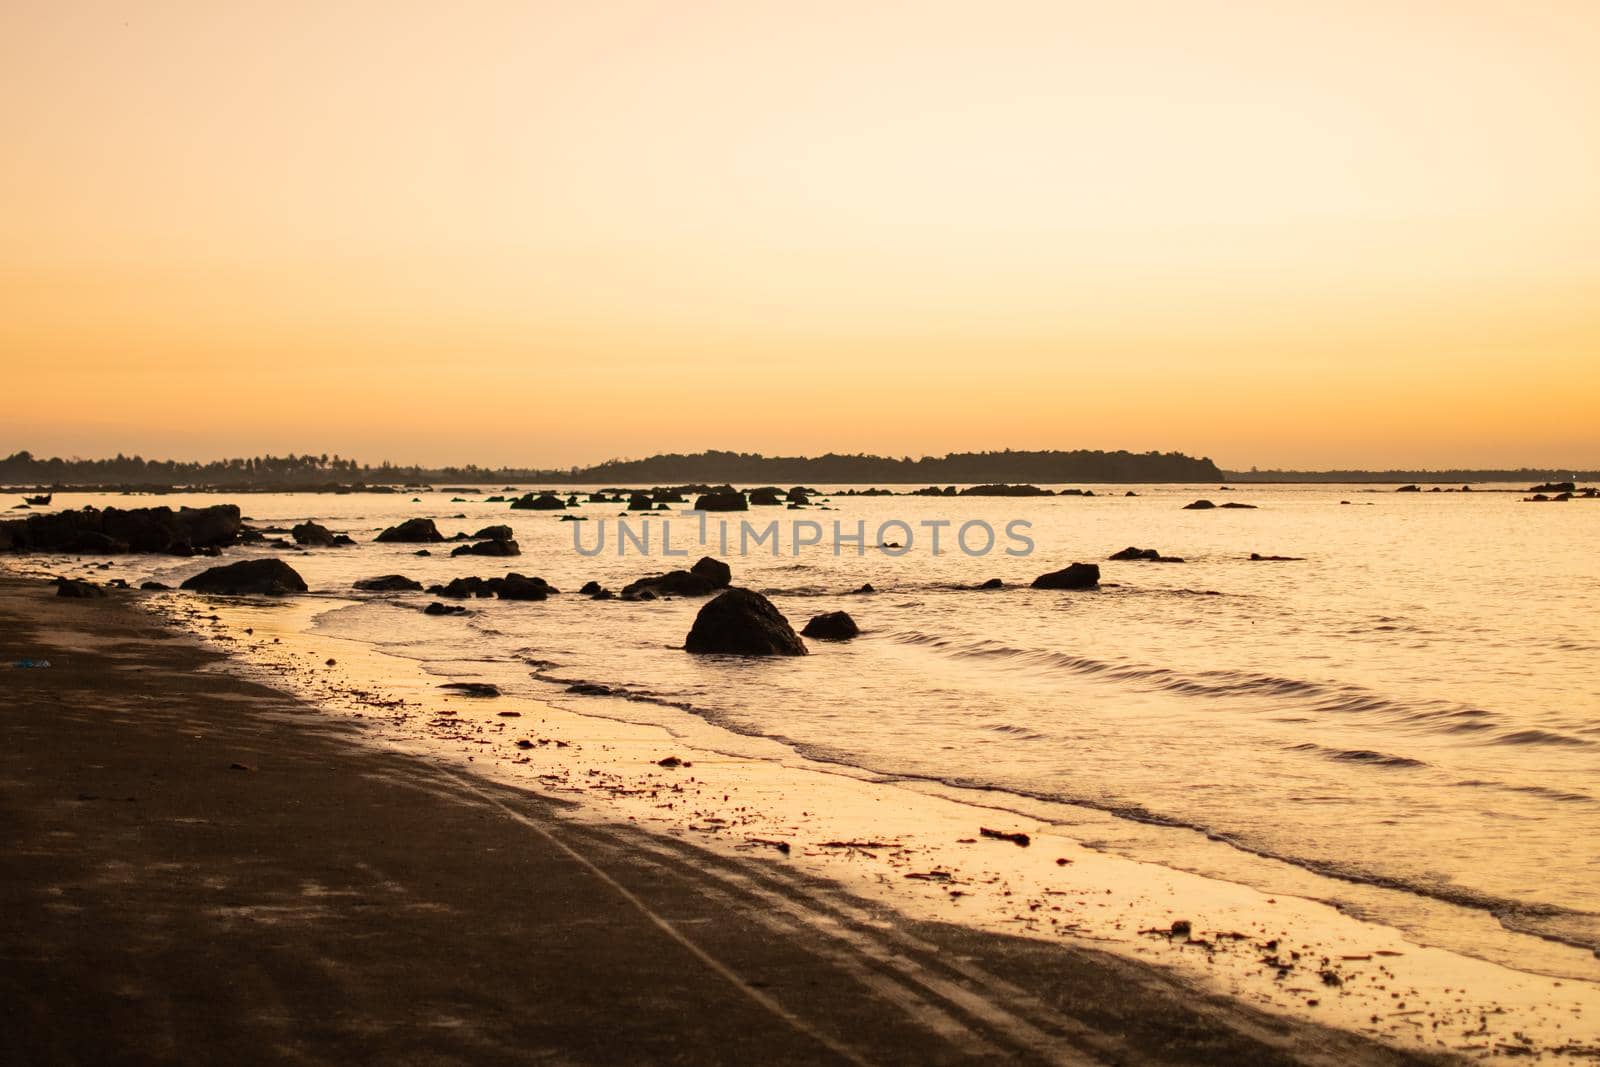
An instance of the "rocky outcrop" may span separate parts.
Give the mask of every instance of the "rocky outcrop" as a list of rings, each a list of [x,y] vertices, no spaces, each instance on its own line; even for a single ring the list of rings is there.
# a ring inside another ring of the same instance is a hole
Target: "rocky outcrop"
[[[1257,509],[1257,505],[1243,503],[1230,501],[1219,506],[1224,509]]]
[[[1073,590],[1097,588],[1100,577],[1099,565],[1074,562],[1064,569],[1039,576],[1032,582],[1032,587],[1042,589]]]
[[[334,547],[338,545],[335,535],[327,528],[311,521],[307,521],[293,527],[290,532],[297,544],[315,547]]]
[[[748,656],[805,655],[808,650],[786,619],[767,598],[751,590],[732,587],[705,604],[700,610],[685,641],[684,650],[697,654],[727,654]]]
[[[966,496],[1031,497],[1055,495],[1053,491],[1028,484],[986,484],[970,486],[959,491],[959,495]],[[1082,495],[1080,492],[1072,495]]]
[[[175,511],[167,507],[129,509],[107,508],[88,508],[36,515],[0,523],[0,546],[15,551],[47,551],[92,554],[154,553],[186,556],[214,551],[237,543],[243,527],[238,506],[229,504]]]
[[[1184,506],[1182,510],[1201,510],[1212,509],[1216,507],[1214,503],[1206,499],[1199,499]]]
[[[816,615],[809,620],[801,632],[801,636],[829,640],[847,640],[858,636],[859,629],[853,618],[843,611],[836,611]]]
[[[654,507],[654,501],[650,495],[643,493],[634,493],[629,497],[628,508],[629,511],[651,511]]]
[[[382,543],[439,543],[445,540],[431,518],[413,518],[393,527],[387,528],[376,537],[376,541]]]
[[[551,492],[536,494],[530,492],[510,503],[511,509],[544,511],[563,510],[567,507],[566,502]]]
[[[560,591],[539,577],[531,577],[512,572],[501,578],[459,577],[444,585],[430,586],[427,591],[436,596],[460,599],[476,597],[497,597],[508,600],[542,600]]]
[[[693,510],[723,512],[748,510],[749,504],[744,495],[737,492],[716,492],[697,496]]]
[[[748,503],[753,506],[775,506],[785,503],[777,487],[761,487],[750,490],[748,494]]]
[[[423,614],[432,616],[455,615],[467,615],[467,609],[459,605],[448,605],[438,602],[430,602],[423,610]]]
[[[1278,555],[1265,555],[1252,552],[1249,557],[1249,561],[1265,561],[1272,562],[1295,561],[1303,561],[1304,557],[1293,557]]]
[[[1163,556],[1158,550],[1152,548],[1142,549],[1130,546],[1107,557],[1112,561],[1143,561],[1173,563],[1185,562],[1182,557]]]
[[[513,541],[513,530],[509,525],[501,524],[495,524],[483,528],[472,534],[470,539],[476,541],[490,540],[495,541]]]
[[[656,596],[705,596],[728,586],[731,580],[731,568],[725,563],[710,557],[703,557],[690,570],[677,570],[640,579],[625,586],[622,591],[623,599],[640,599],[640,594],[647,590]]]
[[[388,592],[409,591],[420,591],[424,588],[421,583],[403,575],[391,574],[356,581],[353,586],[356,590]]]
[[[207,593],[234,595],[266,594],[273,595],[306,592],[308,587],[299,574],[285,562],[274,557],[242,561],[209,569],[181,583],[181,589]]]

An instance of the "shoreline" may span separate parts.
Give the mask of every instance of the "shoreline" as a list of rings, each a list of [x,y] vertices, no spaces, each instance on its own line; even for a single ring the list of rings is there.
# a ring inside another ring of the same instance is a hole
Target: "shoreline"
[[[1533,1051],[1586,1063],[1596,1055],[1600,985],[1536,974],[1417,943],[1393,928],[1352,917],[1329,905],[1098,851],[1080,836],[1008,808],[1003,830],[1030,832],[1033,847],[1025,850],[976,836],[997,810],[948,790],[800,759],[780,741],[734,735],[689,716],[685,732],[566,708],[526,694],[527,663],[484,659],[424,663],[316,631],[310,621],[337,603],[290,602],[209,601],[210,614],[181,599],[179,613],[209,625],[221,646],[242,653],[234,662],[269,670],[321,705],[366,718],[373,740],[549,794],[582,798],[575,815],[602,823],[627,822],[734,857],[752,851],[762,860],[796,867],[919,921],[955,922],[986,935],[1022,935],[1056,944],[1107,951],[1138,965],[1155,965],[1206,996],[1222,996],[1300,1024],[1328,1025],[1417,1050],[1517,1057]],[[444,681],[492,682],[507,694],[492,702],[442,694],[436,688]],[[510,745],[533,725],[498,714],[510,710],[537,717],[538,744],[526,751]],[[654,764],[665,755],[694,756],[692,767],[662,773]],[[1180,939],[1161,935],[1181,917],[1193,933]],[[669,781],[679,774],[693,782],[692,797]],[[770,849],[780,839],[794,846],[779,859]],[[1477,918],[1491,932],[1499,922],[1486,914]],[[421,704],[444,709],[416,715]],[[1525,934],[1534,950],[1546,943]]]
[[[1172,1062],[1422,1062],[1356,1035],[1261,1013],[1228,998],[1196,993],[1160,970],[1093,951],[902,916],[789,866],[729,856],[615,822],[575,818],[562,801],[454,771],[365,740],[357,724],[236,676],[224,658],[170,632],[115,596],[105,601],[55,600],[44,582],[0,580],[0,640],[52,659],[50,670],[9,670],[3,801],[18,841],[6,852],[5,991],[31,1025],[11,1028],[12,1061],[159,1057],[158,1048],[238,1050],[241,1032],[261,1038],[245,1059],[321,1055],[356,1040],[367,1057],[387,1040],[414,1056],[421,1047],[530,1058],[541,1038],[580,1062],[653,1061],[926,1062],[1160,1060]],[[411,965],[420,960],[460,963],[447,977]],[[312,1024],[291,1051],[285,1032]],[[566,881],[564,893],[533,892]]]

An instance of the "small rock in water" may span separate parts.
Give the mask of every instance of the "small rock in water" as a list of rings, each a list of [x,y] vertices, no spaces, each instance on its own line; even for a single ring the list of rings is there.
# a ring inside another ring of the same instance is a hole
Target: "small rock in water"
[[[456,691],[465,696],[481,698],[489,698],[501,696],[499,688],[491,683],[471,682],[454,682],[442,684],[439,688]]]

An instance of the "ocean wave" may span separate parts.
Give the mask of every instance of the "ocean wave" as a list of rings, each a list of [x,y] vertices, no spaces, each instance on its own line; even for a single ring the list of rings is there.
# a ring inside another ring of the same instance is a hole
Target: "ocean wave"
[[[1426,766],[1426,762],[1412,758],[1363,749],[1333,749],[1311,742],[1305,742],[1287,746],[1290,751],[1314,753],[1335,761],[1364,764],[1375,766],[1405,768]]]
[[[886,636],[901,643],[934,649],[952,658],[1000,661],[1009,667],[1051,671],[1132,684],[1140,688],[1208,699],[1263,698],[1292,699],[1304,710],[1328,714],[1381,715],[1401,724],[1446,733],[1492,729],[1499,717],[1491,711],[1437,700],[1413,701],[1399,699],[1359,687],[1235,670],[1215,670],[1186,673],[1173,668],[1127,662],[1117,663],[1055,651],[1016,648],[988,639],[957,638],[918,631],[899,631]],[[1507,743],[1532,743],[1536,740],[1521,736],[1542,731],[1520,731]],[[1585,743],[1579,739],[1567,738],[1568,742]]]
[[[1197,833],[1211,840],[1254,856],[1285,863],[1337,881],[1397,891],[1491,914],[1507,929],[1600,953],[1600,914],[1553,905],[1527,903],[1468,889],[1444,880],[1431,880],[1375,871],[1350,862],[1323,860],[1296,855],[1203,823],[1155,811],[1143,805],[1092,796],[1034,790],[962,776],[921,773],[876,766],[838,749],[759,730],[734,720],[722,712],[670,695],[630,686],[596,682],[555,673],[549,661],[530,661],[531,678],[561,687],[573,696],[603,696],[682,710],[735,733],[778,741],[810,760],[878,774],[892,780],[927,782],[955,788],[1091,809],[1134,822]],[[1292,746],[1306,751],[1319,750],[1334,760],[1400,768],[1426,765],[1422,761],[1364,750],[1336,750],[1314,745]],[[998,722],[985,728],[993,732],[1030,740],[1040,736],[1022,727]],[[1544,793],[1554,801],[1575,802],[1591,798],[1549,790]],[[1541,787],[1520,787],[1491,782],[1459,782],[1535,793]]]

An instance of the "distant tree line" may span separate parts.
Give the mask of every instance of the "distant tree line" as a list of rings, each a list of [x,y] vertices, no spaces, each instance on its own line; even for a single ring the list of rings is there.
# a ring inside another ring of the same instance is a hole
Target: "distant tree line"
[[[1006,450],[919,458],[830,453],[819,457],[775,457],[728,451],[657,455],[643,459],[614,459],[592,466],[566,469],[398,466],[386,461],[374,467],[328,454],[252,457],[198,463],[125,456],[97,460],[38,458],[23,450],[0,461],[0,483],[11,485],[164,487],[197,486],[249,488],[517,482],[619,486],[719,483],[764,484],[935,484],[1003,482],[1061,483],[1217,482],[1224,476],[1210,459],[1191,457],[1178,452],[1032,451]]]
[[[1600,479],[1600,472],[1561,468],[1410,470],[1365,471],[1361,470],[1310,471],[1280,470],[1258,470],[1254,468],[1248,471],[1227,471],[1226,476],[1230,482],[1333,483],[1413,483],[1458,484],[1493,482],[1542,483],[1565,481],[1592,481]]]

